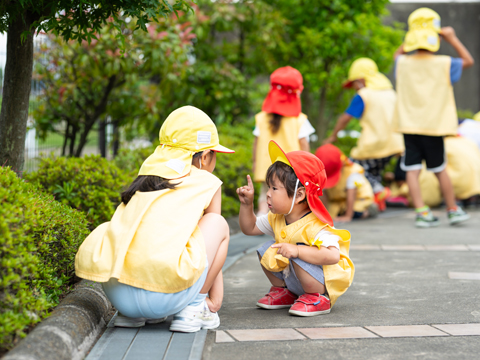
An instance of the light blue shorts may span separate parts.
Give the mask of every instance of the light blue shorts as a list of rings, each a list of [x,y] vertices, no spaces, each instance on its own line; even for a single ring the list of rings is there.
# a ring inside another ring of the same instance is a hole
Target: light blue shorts
[[[275,276],[280,279],[284,281],[286,286],[288,290],[299,296],[305,293],[301,284],[295,273],[292,263],[295,263],[323,285],[325,284],[323,269],[322,265],[316,265],[309,263],[297,258],[294,258],[290,260],[289,268],[290,266],[290,273],[288,277],[285,277],[283,272],[270,272]],[[258,250],[257,248],[257,253],[262,257],[268,248],[276,242],[272,240],[265,242]]]
[[[134,318],[141,317],[157,319],[178,313],[188,305],[193,302],[200,292],[205,282],[208,271],[208,265],[199,279],[189,288],[176,293],[163,293],[150,291],[120,283],[117,279],[112,278],[107,282],[102,284],[105,293],[112,304],[123,315]]]

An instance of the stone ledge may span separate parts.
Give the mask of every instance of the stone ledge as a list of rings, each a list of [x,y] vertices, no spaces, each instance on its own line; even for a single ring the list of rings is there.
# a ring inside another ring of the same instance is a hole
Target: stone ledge
[[[105,295],[100,284],[90,281],[82,280],[75,290],[71,293],[52,311],[51,315],[36,326],[32,332],[15,347],[4,356],[1,360],[80,360],[84,358],[87,352],[91,348],[100,332],[106,327],[105,319],[112,307]]]

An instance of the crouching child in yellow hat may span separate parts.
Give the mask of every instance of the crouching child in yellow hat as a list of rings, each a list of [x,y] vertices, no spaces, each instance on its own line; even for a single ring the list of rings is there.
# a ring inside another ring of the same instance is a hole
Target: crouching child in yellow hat
[[[352,118],[359,119],[362,130],[356,146],[350,152],[351,159],[364,168],[366,177],[372,186],[375,196],[375,201],[381,210],[385,210],[385,198],[389,195],[389,190],[383,187],[381,173],[394,155],[400,154],[404,152],[403,137],[393,129],[393,117],[396,101],[396,94],[391,83],[385,75],[379,72],[376,63],[370,58],[359,58],[353,62],[349,70],[347,82],[342,85],[346,88],[353,88],[357,91],[348,108],[338,119],[331,136],[323,141],[324,145],[336,142],[338,132],[345,128]]]
[[[122,201],[110,221],[97,227],[82,244],[76,256],[75,263],[76,274],[81,278],[101,282],[108,298],[120,313],[115,320],[115,325],[125,327],[139,327],[149,323],[157,323],[165,320],[167,316],[175,314],[170,331],[192,332],[219,327],[220,322],[217,312],[223,300],[223,280],[221,270],[226,258],[229,239],[229,226],[221,214],[221,181],[211,173],[215,169],[217,152],[234,153],[219,144],[217,129],[211,119],[203,111],[191,106],[184,106],[172,112],[165,121],[160,130],[160,144],[141,166],[138,176],[122,195]]]
[[[268,234],[276,239],[268,241],[257,250],[263,271],[272,284],[269,293],[257,301],[257,306],[266,309],[289,308],[289,313],[298,316],[314,316],[328,313],[337,300],[351,285],[354,274],[354,266],[349,257],[350,233],[346,230],[334,229],[332,219],[320,199],[326,179],[326,173],[322,162],[311,153],[303,151],[285,152],[273,140],[269,144],[269,153],[272,164],[268,169],[266,177],[268,188],[266,196],[269,211],[268,215],[256,217],[253,210],[254,189],[250,176],[246,176],[248,184],[236,190],[241,202],[239,219],[242,232],[247,235]]]
[[[422,161],[425,161],[427,169],[433,172],[437,176],[447,208],[447,213],[450,224],[454,225],[469,219],[469,215],[456,205],[453,187],[447,171],[443,136],[456,135],[458,126],[456,108],[452,84],[460,79],[462,70],[473,65],[474,61],[469,52],[457,37],[452,27],[440,27],[440,16],[434,11],[427,8],[421,8],[414,11],[408,18],[409,29],[404,42],[395,53],[396,66],[397,104],[394,119],[395,129],[403,134],[406,151],[401,161],[401,168],[407,173],[406,178],[412,200],[416,209],[416,227],[430,227],[439,225],[439,221],[425,204],[422,199],[419,181],[419,176],[422,169]],[[458,52],[459,58],[434,54],[440,48],[440,36]],[[416,52],[409,55],[404,54],[412,51]]]

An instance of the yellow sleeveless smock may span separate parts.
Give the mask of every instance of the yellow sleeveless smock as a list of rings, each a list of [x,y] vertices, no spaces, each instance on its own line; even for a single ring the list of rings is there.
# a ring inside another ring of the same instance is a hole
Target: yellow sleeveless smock
[[[175,188],[149,192],[137,192],[128,203],[119,205],[111,220],[97,227],[83,242],[75,258],[75,269],[78,277],[99,282],[107,282],[111,278],[116,278],[122,283],[154,292],[175,293],[191,287],[200,277],[206,267],[206,254],[203,234],[198,226],[198,222],[222,183],[217,177],[207,171],[200,170],[192,166],[190,176],[170,181],[180,184]]]
[[[451,180],[456,198],[461,199],[467,199],[475,195],[480,194],[480,151],[474,142],[469,139],[462,137],[445,137],[445,147],[447,163],[446,170]],[[423,200],[427,206],[438,206],[442,200],[442,196],[440,186],[438,180],[434,174],[423,168],[420,175],[420,182]]]
[[[394,119],[394,127],[399,133],[420,135],[437,136],[456,135],[458,123],[454,95],[450,77],[451,57],[442,55],[417,54],[413,55],[402,55],[397,58],[396,69],[397,104]]]
[[[290,243],[292,244],[303,243],[312,247],[315,237],[319,231],[325,228],[332,233],[340,237],[339,243],[340,249],[340,259],[338,263],[334,265],[323,265],[325,284],[331,303],[332,307],[339,296],[343,294],[352,283],[354,275],[354,265],[349,256],[350,238],[350,233],[346,230],[336,229],[322,222],[312,213],[289,225],[286,224],[284,215],[268,213],[268,219],[275,235],[275,243]],[[279,272],[285,269],[289,264],[289,259],[277,254],[277,249],[270,247],[264,254],[261,260],[261,264],[269,271],[275,272]]]
[[[254,174],[254,181],[259,182],[264,182],[268,168],[272,163],[268,151],[268,145],[271,140],[274,140],[284,151],[286,153],[300,150],[299,140],[298,136],[301,128],[307,118],[305,114],[301,113],[298,117],[282,117],[280,128],[276,134],[272,134],[269,127],[270,115],[267,113],[262,111],[255,116],[256,125],[260,133],[259,137],[257,139],[256,154],[256,166]]]
[[[361,174],[364,178],[363,184],[357,187],[356,198],[354,204],[354,212],[364,212],[374,201],[374,195],[373,190],[369,182],[363,175],[364,171],[363,167],[356,163],[352,163],[348,161],[342,167],[340,179],[334,187],[324,190],[328,198],[328,204],[327,208],[333,219],[346,211],[347,207],[346,201],[347,197],[347,191],[346,186],[348,177],[355,173]]]
[[[404,152],[403,136],[393,131],[393,114],[395,109],[396,99],[396,92],[392,89],[376,90],[365,87],[358,91],[358,95],[362,98],[364,105],[364,111],[360,120],[360,124],[362,128],[361,134],[356,146],[351,150],[350,157],[358,160],[383,158],[392,155]]]

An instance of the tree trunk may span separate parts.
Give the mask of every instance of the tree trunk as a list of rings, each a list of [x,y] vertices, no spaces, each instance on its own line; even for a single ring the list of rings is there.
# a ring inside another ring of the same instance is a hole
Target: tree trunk
[[[67,122],[67,125],[66,130],[64,135],[64,139],[62,149],[62,156],[65,156],[66,154],[66,149],[69,136],[70,127],[70,123]]]
[[[106,138],[106,122],[105,120],[101,120],[100,122],[99,120],[99,130],[98,134],[99,146],[100,153],[103,158],[106,158],[107,143]]]
[[[322,87],[320,90],[319,107],[319,111],[317,121],[317,127],[316,132],[320,143],[325,137],[327,130],[328,124],[328,120],[325,115],[326,109],[326,95],[327,91],[326,87]]]
[[[116,157],[118,153],[120,145],[120,133],[119,128],[118,121],[114,121],[113,124],[113,157]]]
[[[7,45],[7,55],[3,91],[2,103],[0,115],[0,165],[10,166],[20,177],[23,171],[26,130],[28,117],[29,99],[31,88],[33,61],[33,37],[34,31],[30,31],[30,26],[34,20],[27,12],[10,23],[8,30]],[[21,35],[25,31],[29,32],[28,36],[22,41]]]

